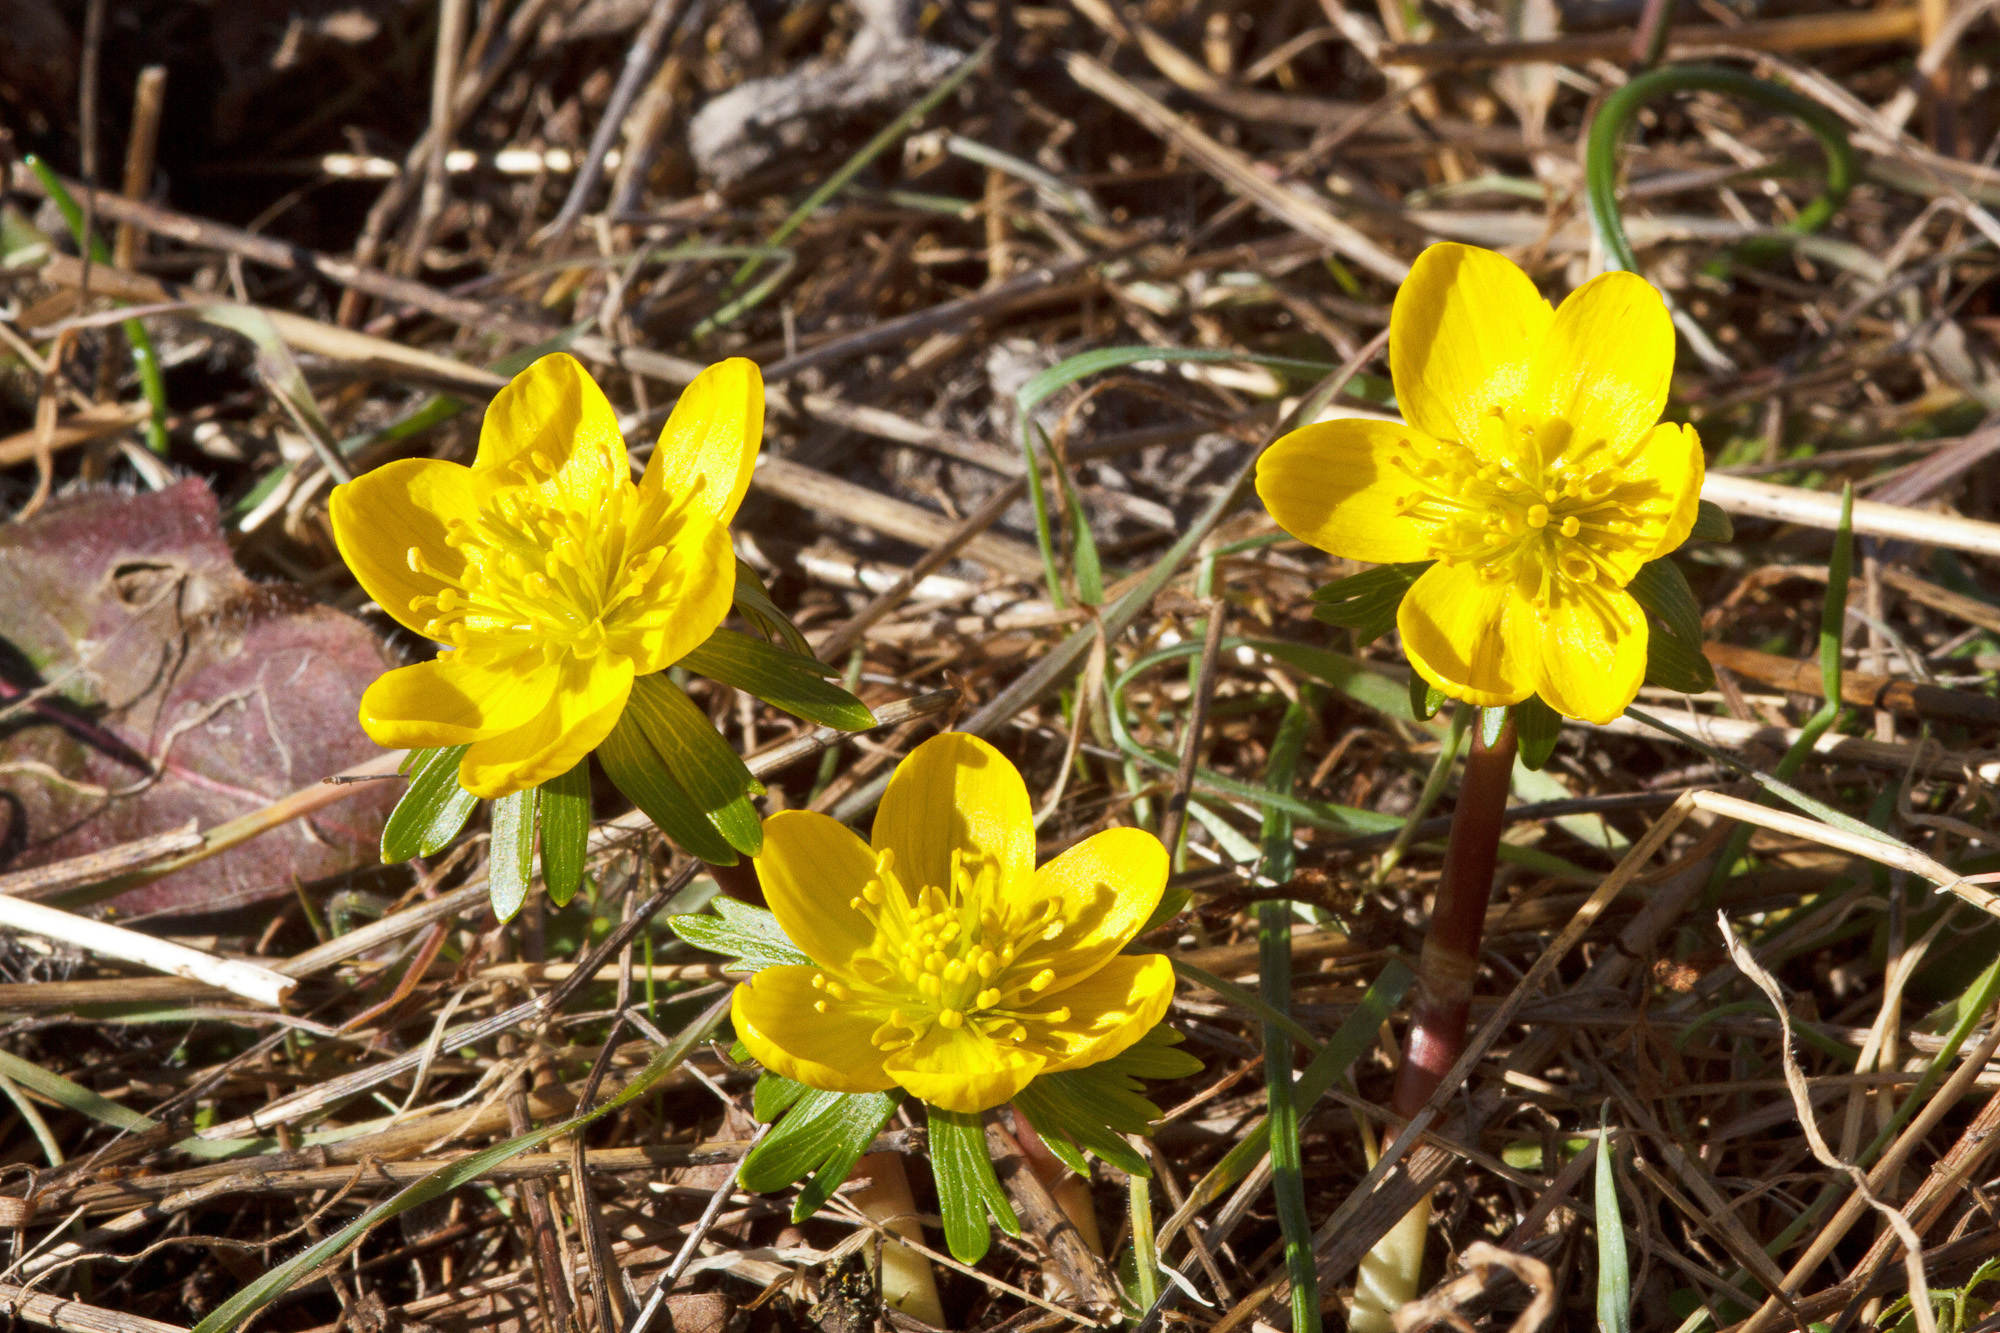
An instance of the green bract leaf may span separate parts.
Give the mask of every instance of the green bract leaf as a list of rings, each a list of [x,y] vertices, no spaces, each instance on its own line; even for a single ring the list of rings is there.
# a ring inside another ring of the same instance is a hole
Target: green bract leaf
[[[755,972],[767,967],[791,965],[813,966],[813,960],[796,947],[770,912],[725,896],[718,896],[709,904],[715,915],[697,914],[670,917],[667,923],[677,936],[693,946],[725,956],[730,971]]]
[[[1483,744],[1489,749],[1498,744],[1508,716],[1508,710],[1505,706],[1496,708],[1481,708],[1479,717],[1480,737]]]
[[[595,753],[614,784],[668,836],[688,853],[712,864],[735,865],[738,854],[679,782],[628,709]]]
[[[809,1091],[806,1085],[795,1082],[777,1074],[766,1071],[761,1074],[753,1090],[753,1115],[760,1123],[771,1124],[792,1105]]]
[[[1408,697],[1410,710],[1417,721],[1427,721],[1434,717],[1446,702],[1448,697],[1413,670],[1408,681]]]
[[[540,808],[543,876],[550,901],[559,908],[569,904],[580,885],[587,852],[592,810],[587,757],[566,773],[542,785]]]
[[[791,714],[843,730],[864,730],[876,725],[872,712],[849,692],[823,678],[835,674],[834,669],[808,656],[725,629],[719,629],[706,641],[685,656],[679,663],[692,671],[744,691]]]
[[[736,563],[736,574],[733,599],[736,611],[754,628],[767,636],[781,637],[796,653],[811,657],[811,646],[804,636],[773,600],[755,569],[739,558]]]
[[[1135,934],[1142,935],[1162,925],[1176,917],[1189,906],[1192,896],[1191,891],[1184,887],[1170,884],[1163,892],[1161,899],[1148,919]]]
[[[1645,683],[1689,694],[1704,692],[1716,686],[1712,666],[1698,648],[1690,647],[1678,638],[1655,627],[1648,637]]]
[[[459,764],[468,746],[415,750],[406,765],[411,782],[383,828],[381,857],[384,864],[393,864],[438,852],[460,833],[479,801],[458,784]]]
[[[1670,559],[1660,559],[1642,565],[1627,589],[1645,609],[1665,623],[1676,637],[1691,645],[1699,645],[1703,637],[1700,605],[1682,570]]]
[[[503,923],[511,920],[525,902],[532,875],[532,866],[539,811],[539,788],[528,788],[492,802],[490,852],[488,872],[489,898],[497,920]]]
[[[1086,1150],[1130,1175],[1150,1176],[1149,1164],[1121,1136],[1128,1134],[1148,1135],[1162,1112],[1142,1094],[1141,1078],[1179,1078],[1203,1069],[1201,1061],[1172,1047],[1184,1038],[1172,1029],[1160,1024],[1132,1047],[1114,1058],[1074,1071],[1041,1076],[1019,1094],[1014,1101],[1056,1155],[1080,1174],[1088,1174],[1081,1152]]]
[[[740,1178],[743,1188],[763,1194],[780,1190],[811,1175],[794,1206],[792,1216],[795,1223],[812,1217],[844,1180],[894,1112],[899,1095],[887,1093],[849,1094],[802,1088],[784,1116],[743,1161]]]
[[[635,680],[625,716],[635,721],[678,783],[733,848],[748,856],[762,851],[762,825],[749,797],[765,790],[694,702],[662,672],[643,676]]]
[[[1539,771],[1551,756],[1560,736],[1562,717],[1537,695],[1532,695],[1512,707],[1516,724],[1519,759],[1530,771]]]
[[[1717,505],[1704,499],[1699,501],[1696,518],[1689,535],[1689,541],[1728,542],[1733,540],[1733,524],[1729,515]]]
[[[1319,620],[1354,630],[1357,647],[1366,645],[1395,627],[1397,611],[1406,592],[1431,564],[1423,562],[1387,564],[1325,584],[1313,594],[1314,616]]]
[[[1009,1235],[1020,1235],[1018,1220],[994,1173],[986,1142],[982,1115],[947,1111],[926,1103],[932,1160],[948,1248],[953,1257],[966,1264],[976,1263],[986,1253],[991,1241],[987,1218],[989,1213]]]
[[[1714,672],[1700,649],[1702,634],[1700,606],[1681,569],[1669,558],[1643,564],[1628,588],[1640,605],[1664,624],[1666,633],[1654,626],[1648,638],[1646,683],[1686,693],[1697,693],[1714,688]]]

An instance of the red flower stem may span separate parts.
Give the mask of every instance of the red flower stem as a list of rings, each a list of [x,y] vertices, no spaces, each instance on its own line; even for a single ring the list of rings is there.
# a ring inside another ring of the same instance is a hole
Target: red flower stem
[[[1420,1112],[1462,1052],[1468,1027],[1472,984],[1476,972],[1517,746],[1514,722],[1510,714],[1492,747],[1475,733],[1452,821],[1444,869],[1418,966],[1418,992],[1391,1102],[1393,1113],[1406,1119]]]

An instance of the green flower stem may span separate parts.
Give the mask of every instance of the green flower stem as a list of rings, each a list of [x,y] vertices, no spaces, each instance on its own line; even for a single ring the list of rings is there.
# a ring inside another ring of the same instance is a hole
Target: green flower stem
[[[1794,232],[1809,233],[1824,225],[1845,199],[1857,177],[1859,164],[1843,123],[1824,106],[1786,88],[1735,69],[1711,65],[1681,65],[1662,68],[1639,75],[1605,99],[1591,123],[1586,156],[1588,206],[1595,231],[1611,266],[1636,273],[1639,268],[1621,222],[1616,196],[1618,153],[1630,123],[1642,105],[1661,96],[1684,91],[1706,91],[1732,95],[1799,119],[1818,138],[1827,159],[1826,188],[1788,228]]]

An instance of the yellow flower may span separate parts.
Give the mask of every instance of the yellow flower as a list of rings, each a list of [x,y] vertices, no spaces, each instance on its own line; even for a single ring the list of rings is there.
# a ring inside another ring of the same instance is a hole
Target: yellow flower
[[[1012,764],[983,740],[948,732],[924,743],[899,766],[881,802],[870,845],[826,815],[789,810],[770,818],[756,864],[772,913],[814,966],[770,966],[737,989],[732,1008],[736,1032],[763,1066],[812,1088],[856,1094],[898,1087],[948,1111],[977,1112],[1006,1102],[1038,1075],[1082,1068],[1123,1053],[1165,1016],[1175,981],[1166,957],[1121,955],[1161,899],[1168,872],[1167,854],[1153,835],[1136,829],[1106,829],[1036,870],[1034,829],[1027,790]]]
[[[1659,421],[1674,364],[1674,331],[1660,295],[1636,274],[1609,272],[1586,283],[1552,311],[1520,268],[1493,252],[1441,243],[1420,255],[1391,308],[1389,352],[1396,397],[1407,425],[1351,419],[1307,426],[1274,444],[1258,465],[1257,490],[1275,520],[1293,536],[1337,556],[1380,563],[1433,561],[1401,602],[1397,621],[1406,655],[1423,678],[1449,697],[1492,708],[1539,695],[1560,714],[1602,723],[1628,707],[1644,678],[1648,629],[1644,613],[1626,588],[1641,566],[1676,549],[1692,530],[1703,476],[1703,454],[1693,429]]]
[[[488,408],[472,467],[427,458],[390,462],[333,491],[330,508],[336,544],[360,583],[386,613],[417,634],[449,646],[436,659],[388,672],[364,692],[360,725],[379,744],[392,747],[469,746],[459,770],[462,787],[479,798],[498,798],[565,774],[602,741],[618,721],[635,677],[663,670],[710,636],[731,608],[736,564],[726,529],[747,488],[762,430],[763,390],[757,367],[739,358],[710,367],[687,388],[663,430],[642,478],[635,486],[616,414],[577,360],[558,353],[541,358],[502,389]]]

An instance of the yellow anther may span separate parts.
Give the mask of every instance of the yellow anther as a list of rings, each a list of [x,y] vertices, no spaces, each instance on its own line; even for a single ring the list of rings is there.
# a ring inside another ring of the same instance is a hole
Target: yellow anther
[[[1550,512],[1546,505],[1536,504],[1529,508],[1526,515],[1526,522],[1529,527],[1538,530],[1546,526],[1550,519]]]
[[[1581,524],[1577,517],[1573,515],[1564,518],[1559,529],[1563,536],[1567,538],[1575,538],[1581,530]]]
[[[975,998],[975,1006],[980,1009],[990,1008],[999,1003],[1001,996],[1001,992],[993,987],[979,991]]]
[[[941,1012],[938,1017],[939,1024],[947,1029],[954,1030],[962,1028],[965,1022],[965,1016],[961,1011],[954,1009],[946,1009]]]
[[[1030,989],[1038,993],[1046,989],[1053,983],[1055,976],[1053,969],[1045,967],[1035,974],[1028,983]]]

